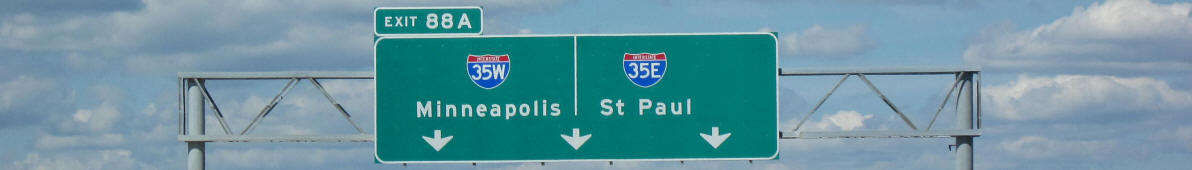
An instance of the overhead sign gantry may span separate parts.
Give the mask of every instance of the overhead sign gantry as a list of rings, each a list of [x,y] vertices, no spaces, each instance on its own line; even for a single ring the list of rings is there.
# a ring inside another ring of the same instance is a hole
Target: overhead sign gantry
[[[636,34],[479,36],[481,24],[471,25],[473,16],[483,17],[479,7],[377,8],[376,17],[374,72],[179,72],[179,140],[188,143],[188,169],[202,170],[205,164],[205,142],[376,142],[376,161],[384,163],[456,163],[499,162],[602,161],[629,160],[748,160],[777,158],[778,139],[867,138],[956,138],[956,169],[973,169],[973,138],[981,136],[980,67],[932,68],[776,68],[777,42],[771,33]],[[847,78],[857,76],[903,119],[911,130],[839,131],[806,131],[796,127],[784,134],[777,131],[778,84],[776,76],[810,76],[839,75],[844,77],[800,120],[807,120]],[[358,134],[308,135],[274,135],[249,133],[299,81],[307,80],[320,90],[347,121],[355,127],[352,116],[323,89],[318,79],[375,79],[378,87],[375,136],[356,126]],[[865,77],[869,75],[931,75],[950,74],[957,76],[926,129],[919,129]],[[291,80],[241,133],[232,132],[204,85],[207,80]],[[951,97],[955,93],[957,127],[933,130],[932,126]],[[382,30],[388,27],[411,26],[419,17],[402,18],[393,16],[432,16],[437,23],[425,23],[425,29],[451,28],[461,32],[419,30]],[[224,134],[206,134],[205,115],[215,116]],[[451,13],[451,23],[443,25],[443,13]],[[465,12],[469,19],[456,18]]]

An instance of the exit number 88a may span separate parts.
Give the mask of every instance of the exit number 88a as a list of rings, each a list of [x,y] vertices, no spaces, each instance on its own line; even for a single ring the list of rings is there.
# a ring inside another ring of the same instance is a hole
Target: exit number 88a
[[[440,28],[447,29],[461,29],[465,27],[471,30],[472,25],[468,16],[466,13],[462,13],[457,21],[453,14],[449,13],[435,14],[437,13],[431,13],[426,16],[426,25],[428,29],[436,29]]]

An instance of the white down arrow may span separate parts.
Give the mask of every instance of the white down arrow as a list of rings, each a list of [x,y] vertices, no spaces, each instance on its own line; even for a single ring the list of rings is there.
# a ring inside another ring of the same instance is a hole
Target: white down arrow
[[[453,136],[442,137],[441,131],[439,130],[434,130],[434,136],[433,138],[425,136],[422,136],[423,139],[426,140],[429,145],[437,151],[441,150],[453,137]]]
[[[569,144],[576,150],[582,146],[591,136],[591,134],[585,135],[580,136],[580,130],[577,128],[573,128],[572,131],[573,132],[571,136],[564,134],[559,135]]]
[[[720,134],[719,127],[712,127],[712,134],[710,135],[702,133],[700,133],[700,136],[704,139],[715,149],[719,147],[725,140],[731,136],[731,133],[726,133],[722,135]]]

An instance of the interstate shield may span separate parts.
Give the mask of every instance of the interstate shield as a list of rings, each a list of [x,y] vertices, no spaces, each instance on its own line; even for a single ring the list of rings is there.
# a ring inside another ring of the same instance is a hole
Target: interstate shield
[[[510,67],[510,60],[509,55],[493,55],[487,54],[485,55],[468,55],[467,64],[467,70],[469,78],[478,86],[485,89],[492,89],[498,86],[504,82],[508,75]]]
[[[625,73],[629,80],[636,85],[643,88],[648,88],[658,83],[662,79],[666,72],[667,62],[665,53],[659,53],[655,54],[649,53],[636,53],[638,54],[624,53],[623,65]]]

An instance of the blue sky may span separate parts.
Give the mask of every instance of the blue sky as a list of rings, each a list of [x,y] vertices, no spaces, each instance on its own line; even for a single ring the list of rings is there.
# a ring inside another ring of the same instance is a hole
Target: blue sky
[[[486,35],[526,34],[716,32],[778,32],[782,67],[904,67],[969,65],[983,67],[984,135],[976,139],[976,169],[1184,169],[1192,153],[1192,79],[1192,47],[1192,3],[1181,1],[1109,0],[1105,1],[814,0],[684,1],[568,1],[564,0],[434,1],[213,1],[125,0],[86,2],[50,0],[13,0],[0,3],[0,169],[182,169],[185,165],[185,144],[177,140],[177,71],[372,71],[372,8],[382,6],[484,6]],[[405,166],[372,164],[372,143],[208,143],[208,167],[214,169],[665,169],[952,169],[954,153],[946,149],[951,139],[918,139],[835,140],[783,140],[779,161],[618,162],[611,166],[601,162],[530,164],[420,164]],[[908,128],[855,78],[846,83],[804,127],[816,130],[875,130]],[[301,84],[254,134],[310,134],[349,133],[353,131],[309,84]],[[872,80],[919,125],[926,123],[951,82],[948,76],[873,77]],[[285,82],[281,81],[246,82],[216,81],[209,85],[232,125],[244,126]],[[792,126],[838,77],[782,78],[782,127]],[[372,127],[373,86],[371,81],[328,81],[323,84],[366,127]],[[951,127],[954,117],[944,114],[938,127]]]

